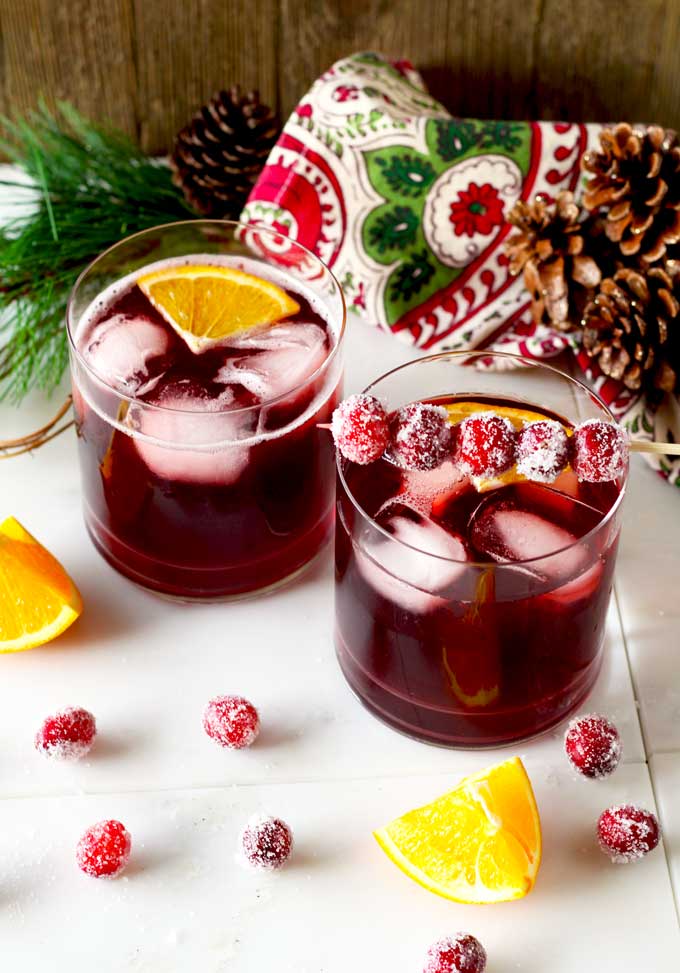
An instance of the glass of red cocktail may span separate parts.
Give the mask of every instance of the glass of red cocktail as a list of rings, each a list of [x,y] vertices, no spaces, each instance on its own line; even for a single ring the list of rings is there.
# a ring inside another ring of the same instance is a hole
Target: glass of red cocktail
[[[599,483],[579,481],[568,464],[551,482],[531,482],[513,467],[497,477],[468,476],[449,459],[432,470],[406,470],[386,456],[362,466],[339,456],[336,543],[336,645],[339,662],[350,687],[372,713],[396,729],[424,741],[454,747],[494,747],[535,735],[557,724],[582,703],[592,687],[602,664],[605,623],[615,562],[627,465],[616,479]],[[612,420],[605,404],[579,382],[548,366],[506,355],[450,353],[417,360],[386,374],[367,389],[392,414],[410,403],[425,402],[444,407],[452,427],[467,416],[488,411],[509,419],[515,428],[546,419],[557,420],[570,436],[575,424],[591,419]]]
[[[335,456],[328,435],[316,425],[328,421],[340,393],[345,308],[341,290],[330,271],[310,252],[273,230],[218,221],[193,221],[149,229],[121,242],[95,260],[79,278],[68,305],[68,330],[86,526],[97,549],[118,571],[150,590],[184,599],[222,599],[255,593],[291,578],[310,561],[331,535],[334,517]]]

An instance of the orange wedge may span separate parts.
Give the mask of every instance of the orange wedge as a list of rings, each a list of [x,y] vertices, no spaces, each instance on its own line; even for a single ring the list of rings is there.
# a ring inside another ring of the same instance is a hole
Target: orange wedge
[[[0,524],[0,652],[12,652],[30,649],[50,641],[67,629],[82,613],[82,601],[78,590],[58,561],[11,516]]]
[[[458,902],[478,904],[494,903],[521,898],[533,888],[541,859],[541,835],[539,815],[531,785],[521,760],[516,757],[462,780],[456,788],[428,805],[409,812],[375,833],[375,837],[384,851],[405,874],[435,894]]]
[[[139,276],[137,284],[152,304],[196,353],[251,329],[270,325],[298,311],[300,307],[283,289],[268,281],[231,267],[212,265],[188,265],[175,267],[167,267]]]

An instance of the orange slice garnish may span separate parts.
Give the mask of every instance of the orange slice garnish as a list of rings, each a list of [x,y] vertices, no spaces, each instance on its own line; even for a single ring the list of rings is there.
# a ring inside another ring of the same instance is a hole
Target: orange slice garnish
[[[0,524],[0,652],[11,652],[30,649],[50,641],[67,629],[82,613],[82,600],[76,587],[60,563],[11,516]]]
[[[430,891],[446,898],[465,903],[493,903],[521,898],[533,888],[541,860],[542,849],[540,819],[531,784],[521,760],[516,757],[462,780],[458,787],[424,807],[408,812],[374,834],[385,852],[404,873]]]
[[[187,265],[176,267],[167,267],[139,276],[137,284],[152,304],[196,354],[249,330],[268,326],[299,311],[299,304],[288,295],[286,291],[271,282],[232,267],[212,265]]]

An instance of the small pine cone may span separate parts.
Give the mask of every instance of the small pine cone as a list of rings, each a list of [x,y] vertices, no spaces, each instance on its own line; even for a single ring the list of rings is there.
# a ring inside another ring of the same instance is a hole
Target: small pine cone
[[[571,192],[561,191],[551,205],[543,196],[538,196],[530,203],[519,201],[509,214],[508,221],[517,228],[505,245],[511,274],[523,273],[525,285],[532,296],[532,313],[535,321],[547,323],[561,330],[570,330],[578,319],[587,294],[601,282],[601,271],[593,256],[585,252],[590,243],[587,232],[590,228],[582,220],[582,213]]]
[[[610,240],[619,246],[622,256],[635,258],[650,264],[664,257],[668,246],[680,242],[680,146],[676,132],[652,125],[645,129],[633,128],[626,122],[603,130],[600,136],[600,149],[586,153],[581,163],[588,178],[583,203],[589,211],[601,209],[606,215],[606,233]]]
[[[596,360],[605,374],[622,382],[628,388],[634,390],[672,392],[677,389],[680,370],[680,261],[668,260],[662,264],[649,268],[622,267],[611,277],[603,280],[595,297],[586,307],[583,320],[583,345],[588,355]]]
[[[217,93],[177,135],[171,158],[174,184],[181,188],[188,203],[201,214],[215,218],[238,218],[247,198],[279,135],[280,127],[272,110],[260,102],[258,92],[242,93],[237,85],[228,90]]]

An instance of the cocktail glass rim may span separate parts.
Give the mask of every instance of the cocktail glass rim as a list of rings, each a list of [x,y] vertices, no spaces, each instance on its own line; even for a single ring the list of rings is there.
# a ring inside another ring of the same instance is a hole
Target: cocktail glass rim
[[[328,355],[317,369],[302,382],[283,393],[255,405],[223,410],[176,409],[150,402],[118,390],[98,374],[78,348],[76,338],[78,323],[73,321],[73,304],[81,283],[97,265],[119,247],[147,234],[184,226],[211,226],[246,231],[281,239],[286,236],[266,225],[229,220],[205,219],[194,219],[158,224],[122,238],[100,253],[80,272],[69,294],[66,311],[66,328],[70,349],[77,361],[98,385],[113,393],[121,400],[131,405],[140,406],[151,412],[182,415],[218,415],[222,412],[237,416],[264,407],[268,409],[291,398],[316,381],[330,366],[341,348],[346,329],[347,309],[342,287],[330,268],[315,253],[291,238],[290,243],[323,268],[337,288],[341,303],[342,317],[338,331],[333,333],[334,343]]]
[[[343,459],[338,450],[336,458],[337,471],[342,488],[362,518],[387,539],[425,556],[447,563],[465,564],[471,568],[486,568],[505,569],[523,565],[534,564],[559,555],[580,545],[586,544],[613,519],[622,504],[628,482],[628,463],[618,497],[612,506],[590,531],[579,537],[573,542],[539,557],[502,562],[479,562],[448,557],[409,544],[388,531],[364,510],[351,491],[343,471]],[[597,404],[611,421],[615,421],[612,412],[599,395],[582,382],[563,371],[544,362],[511,353],[472,349],[470,350],[448,351],[416,358],[395,367],[376,378],[364,389],[362,394],[371,394],[377,385],[397,373],[414,365],[445,359],[469,360],[489,358],[511,361],[520,366],[529,366],[551,372],[576,386]],[[507,373],[500,371],[499,376]]]

